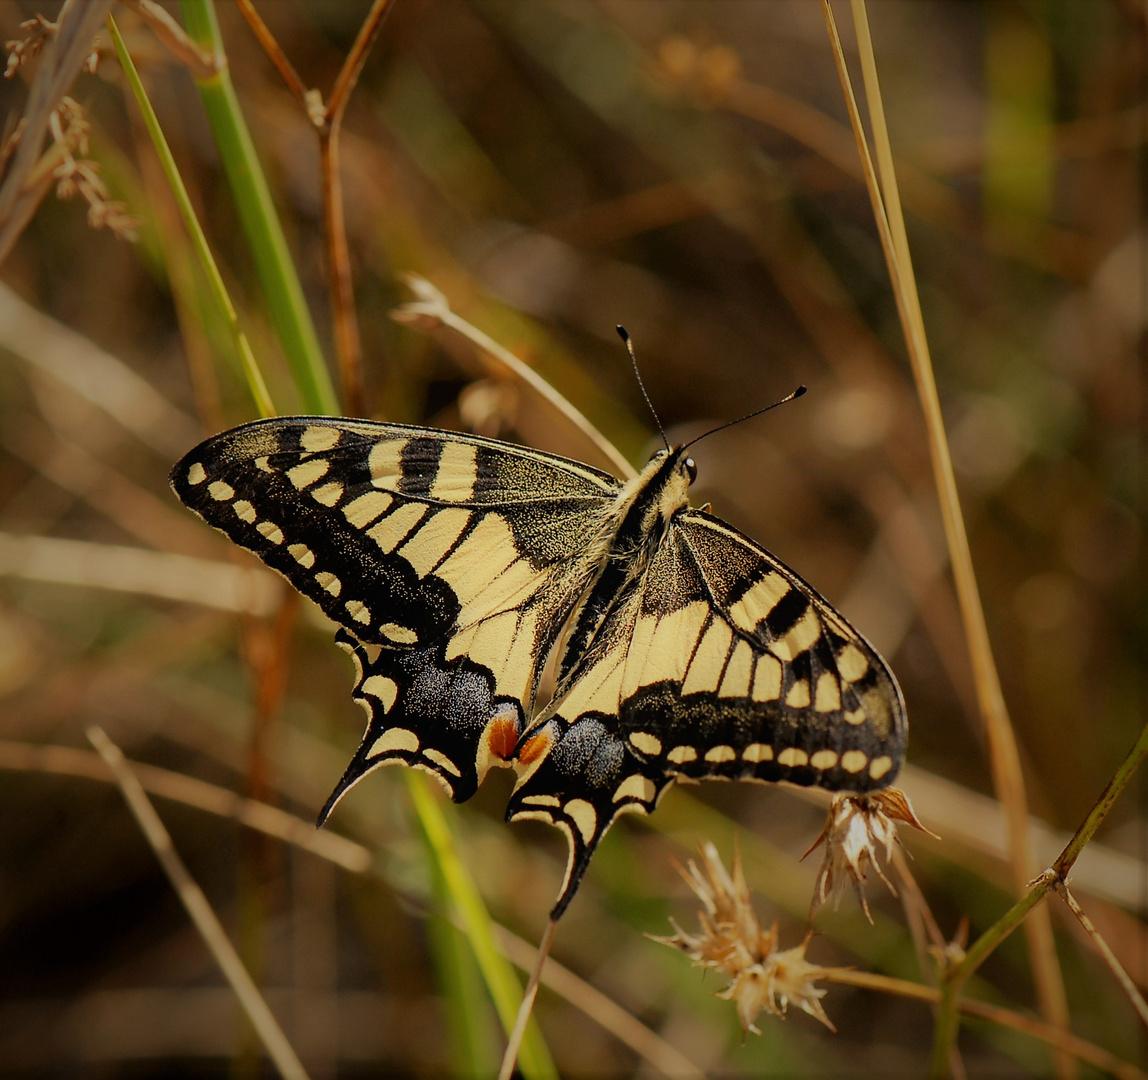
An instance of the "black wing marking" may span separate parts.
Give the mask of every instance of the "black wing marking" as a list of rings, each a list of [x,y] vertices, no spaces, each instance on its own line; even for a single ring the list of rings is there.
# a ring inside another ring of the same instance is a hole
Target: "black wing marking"
[[[907,727],[900,690],[884,662],[866,641],[805,582],[726,523],[696,510],[679,514],[643,578],[617,599],[594,638],[523,743],[544,742],[550,751],[516,788],[507,817],[544,819],[563,829],[571,842],[567,874],[554,916],[564,911],[596,846],[619,812],[652,810],[665,787],[675,778],[776,780],[862,793],[891,783],[904,756]]]
[[[341,639],[360,664],[355,698],[367,707],[369,721],[363,743],[325,811],[367,770],[396,760],[433,769],[460,800],[472,793],[494,754],[509,757],[533,707],[541,664],[593,569],[584,555],[620,485],[613,477],[576,462],[479,437],[387,424],[301,416],[247,424],[205,441],[174,467],[171,480],[178,497],[208,522],[278,571],[344,629]]]

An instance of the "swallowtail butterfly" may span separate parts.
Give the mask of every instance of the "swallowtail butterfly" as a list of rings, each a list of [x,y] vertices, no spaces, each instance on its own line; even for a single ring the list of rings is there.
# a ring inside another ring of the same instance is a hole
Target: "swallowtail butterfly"
[[[512,765],[518,776],[506,818],[544,820],[566,832],[570,856],[554,919],[565,910],[607,828],[624,811],[650,812],[675,778],[780,781],[860,793],[888,786],[902,764],[908,727],[899,687],[883,659],[818,593],[766,551],[717,517],[689,505],[688,490],[697,472],[684,447],[659,450],[629,483],[579,462],[501,441],[443,430],[328,417],[285,417],[245,424],[203,442],[174,467],[170,481],[181,502],[281,574],[339,625],[336,637],[357,665],[353,697],[367,711],[366,735],[319,817],[320,825],[353,785],[377,766],[401,763],[430,771],[459,803],[473,795],[491,766]],[[539,678],[556,653],[556,690],[540,701]]]

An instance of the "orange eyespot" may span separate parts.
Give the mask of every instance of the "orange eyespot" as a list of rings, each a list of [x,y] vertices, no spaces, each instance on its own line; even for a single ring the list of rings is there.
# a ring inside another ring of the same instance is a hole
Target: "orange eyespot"
[[[525,741],[519,749],[517,757],[519,763],[523,765],[529,765],[547,753],[551,744],[551,737],[549,731],[543,730]]]
[[[493,721],[488,731],[488,745],[491,755],[507,762],[512,758],[518,739],[518,731],[517,724],[511,716],[505,715]]]

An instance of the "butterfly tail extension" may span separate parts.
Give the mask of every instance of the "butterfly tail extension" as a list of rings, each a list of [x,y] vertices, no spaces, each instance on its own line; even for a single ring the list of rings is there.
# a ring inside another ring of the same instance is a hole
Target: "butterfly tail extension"
[[[455,802],[463,802],[474,794],[490,766],[509,764],[525,720],[518,701],[497,697],[490,671],[463,658],[446,662],[442,645],[414,651],[387,650],[365,645],[343,630],[337,631],[336,642],[350,653],[357,669],[352,696],[368,715],[365,734],[349,765],[319,816],[322,824],[343,796],[367,773],[384,765],[403,764],[428,771],[442,784]]]
[[[614,733],[606,716],[583,715],[571,724],[557,716],[527,735],[518,751],[515,764],[521,778],[507,808],[507,821],[538,819],[559,828],[567,838],[569,850],[565,875],[551,918],[560,918],[572,899],[599,843],[619,814],[627,812],[651,813],[671,778],[643,764]]]

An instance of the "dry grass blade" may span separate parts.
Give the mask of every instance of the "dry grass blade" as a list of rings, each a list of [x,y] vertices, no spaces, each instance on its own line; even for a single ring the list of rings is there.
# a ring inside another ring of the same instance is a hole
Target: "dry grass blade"
[[[130,768],[144,790],[151,794],[226,818],[311,853],[353,873],[366,873],[372,865],[372,855],[367,848],[334,832],[317,830],[313,823],[257,800],[246,798],[224,788],[170,770],[131,761]],[[0,740],[0,769],[41,772],[108,782],[107,766],[94,752],[71,747]]]
[[[688,1058],[658,1034],[642,1023],[623,1007],[549,956],[542,969],[541,982],[556,994],[564,998],[601,1027],[612,1034],[663,1075],[678,1080],[702,1080],[705,1073]],[[497,941],[512,962],[524,971],[530,971],[539,950],[504,927],[497,926]]]
[[[177,458],[197,439],[198,429],[194,421],[116,357],[101,349],[86,338],[37,310],[6,285],[0,284],[0,346],[105,412],[124,428],[167,460]]]
[[[930,453],[954,579],[971,658],[978,700],[988,742],[994,787],[1005,808],[1009,827],[1010,862],[1017,895],[1022,895],[1034,865],[1020,758],[994,659],[962,514],[912,267],[863,0],[853,0],[854,17],[881,172],[880,185],[872,162],[829,1],[822,0],[836,61],[865,173],[866,182],[892,282],[917,388],[926,421]],[[1055,1026],[1068,1029],[1068,1009],[1048,911],[1035,911],[1025,926],[1041,1010]],[[1072,1075],[1072,1063],[1060,1054],[1057,1072],[1062,1076]]]
[[[416,275],[405,275],[406,284],[416,293],[416,299],[393,312],[392,317],[402,323],[430,330],[443,325],[460,334],[482,351],[512,372],[516,377],[529,386],[568,420],[609,460],[621,478],[630,479],[637,475],[635,469],[610,441],[583,414],[546,380],[512,353],[452,310],[445,295],[428,281]]]
[[[1072,894],[1065,882],[1059,882],[1056,889],[1066,903],[1070,910],[1093,941],[1105,962],[1133,1006],[1144,1025],[1148,1028],[1148,1005],[1134,983],[1109,946]]]
[[[119,749],[99,726],[88,729],[88,737],[117,779],[128,805],[192,920],[235,993],[239,1002],[279,1072],[287,1080],[308,1080],[306,1072],[228,938],[217,917],[175,850],[168,833]]]
[[[371,851],[366,846],[327,830],[317,830],[312,823],[280,809],[195,778],[177,772],[133,761],[129,767],[145,792],[231,820],[310,853],[353,874],[368,874],[375,862]],[[677,1080],[700,1080],[705,1075],[692,1061],[612,999],[548,956],[542,968],[541,983],[563,998],[665,1076]],[[103,759],[93,751],[63,746],[0,740],[0,769],[76,777],[104,783],[114,782]],[[528,972],[537,960],[538,949],[506,928],[495,923],[497,943],[513,964]]]
[[[537,952],[513,1027],[509,1035],[497,1080],[510,1080],[514,1072],[520,1047],[531,1015],[539,986],[543,968],[547,960],[557,927],[557,921],[550,919],[538,947]]]
[[[200,604],[229,611],[265,616],[275,610],[283,589],[273,574],[264,570],[138,548],[40,536],[21,536],[0,532],[0,575],[84,587],[136,593],[166,600]]]

